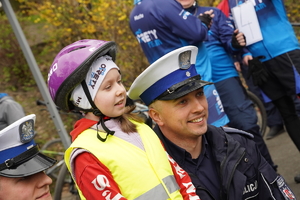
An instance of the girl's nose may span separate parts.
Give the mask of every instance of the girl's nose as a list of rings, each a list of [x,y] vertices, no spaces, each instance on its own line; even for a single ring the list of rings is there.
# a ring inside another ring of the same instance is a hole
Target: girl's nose
[[[126,89],[125,88],[122,84],[118,86],[120,87],[117,88],[117,93],[116,91],[117,96],[124,95],[122,94],[126,93]]]

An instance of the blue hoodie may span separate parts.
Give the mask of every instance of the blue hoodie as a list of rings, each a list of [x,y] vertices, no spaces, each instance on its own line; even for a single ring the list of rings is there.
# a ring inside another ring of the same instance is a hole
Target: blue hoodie
[[[261,56],[261,55],[266,57],[261,61],[266,61],[285,53],[293,50],[300,49],[299,43],[292,26],[288,20],[284,4],[282,0],[251,0],[254,4],[254,5],[263,37],[263,40],[248,46],[249,51],[253,54],[254,57]],[[230,9],[240,4],[245,2],[245,0],[228,0]]]

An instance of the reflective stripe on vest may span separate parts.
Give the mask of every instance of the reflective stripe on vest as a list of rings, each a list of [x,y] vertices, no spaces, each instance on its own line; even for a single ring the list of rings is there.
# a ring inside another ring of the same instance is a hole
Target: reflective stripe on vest
[[[162,184],[160,184],[155,187],[142,195],[136,198],[135,200],[143,200],[164,199],[168,199],[168,195],[165,190]],[[163,181],[167,187],[169,192],[172,193],[179,189],[179,187],[174,177],[170,175],[170,176],[164,178]]]
[[[109,168],[114,179],[114,180],[119,186],[121,193],[125,198],[130,199],[160,200],[173,199],[179,200],[183,198],[179,191],[179,187],[176,181],[166,153],[160,141],[154,132],[147,125],[141,124],[137,124],[137,129],[144,145],[145,151],[133,145],[126,141],[115,136],[109,136],[106,142],[101,142],[97,139],[95,130],[89,129],[81,133],[66,151],[65,156],[65,160],[69,169],[70,169],[70,156],[73,149],[82,148],[90,152],[100,160],[103,164]]]

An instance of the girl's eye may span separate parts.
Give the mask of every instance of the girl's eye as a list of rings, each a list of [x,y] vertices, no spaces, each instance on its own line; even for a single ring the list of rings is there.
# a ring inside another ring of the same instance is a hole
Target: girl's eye
[[[122,84],[122,80],[120,80],[119,79],[118,84]]]
[[[107,90],[111,88],[111,85],[109,85],[104,88]]]

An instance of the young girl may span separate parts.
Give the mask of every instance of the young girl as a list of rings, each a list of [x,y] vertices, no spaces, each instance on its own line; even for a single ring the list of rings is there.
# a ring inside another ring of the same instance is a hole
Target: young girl
[[[81,199],[109,199],[113,200],[136,199],[153,199],[157,200],[176,199],[199,199],[187,173],[180,168],[174,160],[167,155],[155,133],[137,117],[130,112],[135,108],[126,107],[126,91],[121,81],[121,76],[118,66],[114,63],[116,50],[116,46],[114,42],[95,40],[82,40],[69,45],[60,51],[53,63],[48,76],[48,85],[51,96],[58,107],[68,111],[75,110],[83,112],[86,117],[76,122],[74,129],[71,133],[72,143],[65,153],[65,161],[77,185]]]

